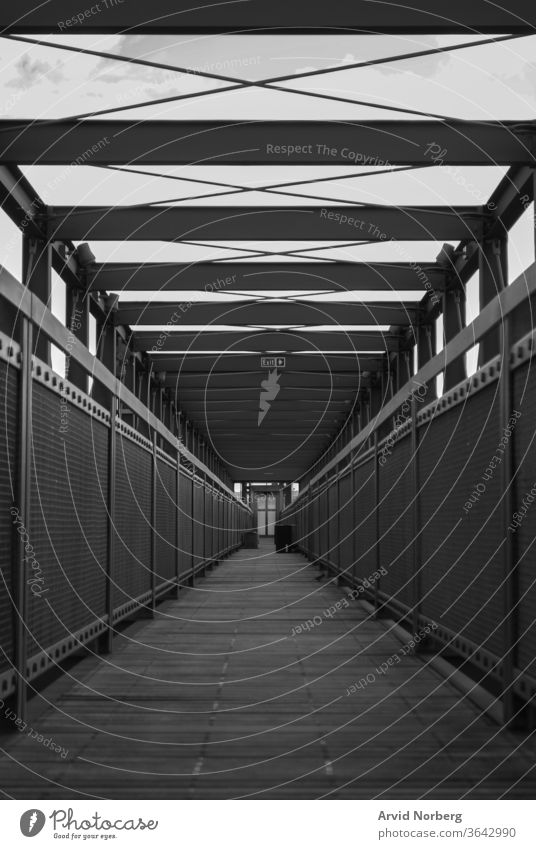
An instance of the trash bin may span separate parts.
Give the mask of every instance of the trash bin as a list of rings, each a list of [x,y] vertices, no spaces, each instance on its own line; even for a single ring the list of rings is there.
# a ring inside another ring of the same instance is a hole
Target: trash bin
[[[274,528],[274,542],[276,550],[279,553],[288,551],[292,545],[293,539],[293,526],[289,524],[276,524]]]
[[[255,531],[246,531],[243,535],[243,548],[250,549],[258,549],[258,533]]]

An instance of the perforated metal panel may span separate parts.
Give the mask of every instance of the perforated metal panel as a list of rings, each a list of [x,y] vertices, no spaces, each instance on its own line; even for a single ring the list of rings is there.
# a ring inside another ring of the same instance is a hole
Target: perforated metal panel
[[[221,497],[216,499],[215,504],[215,537],[216,541],[215,543],[217,552],[221,552],[224,546],[223,544],[222,531],[222,506]]]
[[[107,484],[108,428],[52,391],[34,381],[33,388],[33,426],[32,437],[34,464],[32,471],[31,510],[29,534],[43,577],[43,593],[41,599],[31,591],[29,598],[28,622],[30,635],[28,650],[30,655],[60,640],[73,631],[83,628],[105,612],[105,581],[107,558]],[[59,405],[66,405],[67,411],[62,413]]]
[[[354,516],[355,538],[355,563],[354,574],[356,579],[362,581],[369,577],[375,570],[376,566],[375,553],[376,537],[375,528],[374,463],[372,459],[362,463],[353,470],[354,483],[353,487],[355,500],[354,504],[355,510]]]
[[[464,507],[475,488],[482,480],[500,441],[498,400],[496,396],[497,384],[495,383],[468,398],[466,402],[446,411],[432,421],[428,429],[424,425],[420,430],[419,462],[421,486],[420,491],[423,609],[430,617],[489,651],[502,654],[502,638],[503,594],[500,588],[503,572],[500,547],[502,539],[500,466],[492,479],[485,482],[485,490],[466,514]]]
[[[193,502],[194,516],[194,527],[193,531],[194,535],[194,556],[196,565],[202,561],[203,557],[203,549],[205,529],[203,522],[203,515],[204,495],[201,482],[197,479],[194,483],[194,498]]]
[[[311,545],[312,552],[314,557],[318,557],[320,552],[320,544],[321,546],[320,537],[320,498],[317,492],[315,492],[310,503],[309,509],[312,510],[312,525],[313,529]]]
[[[408,606],[412,604],[412,574],[413,570],[411,545],[412,541],[412,521],[411,502],[412,498],[411,481],[411,441],[409,436],[405,436],[394,444],[383,465],[379,464],[380,476],[380,505],[379,509],[380,523],[380,565],[388,572],[382,579],[382,589]]]
[[[175,560],[176,552],[176,528],[177,524],[176,515],[176,470],[167,463],[159,459],[157,464],[156,495],[156,585],[175,576],[176,570]]]
[[[181,575],[190,570],[192,565],[192,481],[190,477],[181,472],[180,483],[180,514],[179,518],[180,536],[180,571]]]
[[[18,454],[17,448],[18,416],[18,388],[19,374],[17,369],[0,359],[0,514],[3,518],[0,525],[0,645],[9,659],[13,659],[13,613],[11,599],[13,591],[12,574],[12,547],[14,540],[12,523],[9,511],[17,496],[16,489]],[[0,653],[0,670],[5,670],[10,665],[4,654]]]
[[[327,492],[326,488],[323,488],[318,495],[318,511],[319,519],[318,524],[319,534],[318,557],[321,559],[325,559],[327,555],[327,541],[328,537],[327,524],[328,515],[327,508]]]
[[[115,541],[114,574],[114,607],[118,607],[131,599],[135,599],[151,588],[151,509],[152,487],[152,451],[118,433],[116,455]]]
[[[205,551],[207,559],[211,556],[212,552],[212,497],[210,492],[205,491],[204,496],[205,511],[204,516],[204,537]]]
[[[338,553],[339,536],[338,517],[338,491],[336,482],[332,482],[329,487],[328,494],[328,515],[329,529],[329,550],[327,553],[327,558],[331,563],[336,564]]]
[[[339,520],[339,537],[338,560],[341,571],[344,571],[346,575],[351,575],[353,563],[353,537],[354,531],[353,514],[354,510],[352,480],[350,472],[340,480],[340,496],[341,498]]]
[[[528,506],[528,512],[518,528],[514,526],[514,539],[518,561],[517,574],[517,583],[520,602],[517,608],[517,636],[518,640],[517,665],[536,678],[536,554],[534,542],[536,523],[536,502]],[[521,415],[515,426],[513,439],[514,451],[513,464],[516,472],[513,503],[514,512],[518,512],[523,500],[536,484],[536,369],[533,361],[515,370],[513,377],[513,406]]]

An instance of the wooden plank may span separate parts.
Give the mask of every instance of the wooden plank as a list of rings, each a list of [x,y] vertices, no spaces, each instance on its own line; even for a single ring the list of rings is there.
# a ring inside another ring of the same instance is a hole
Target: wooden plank
[[[323,613],[346,597],[343,588],[314,581],[317,573],[299,554],[275,554],[271,540],[262,541],[259,550],[241,550],[180,596],[157,607],[155,620],[136,623],[115,639],[114,666],[93,656],[79,663],[72,678],[61,678],[33,702],[32,727],[67,750],[65,758],[21,732],[1,741],[8,753],[0,763],[0,786],[16,798],[82,798],[86,793],[108,798],[176,799],[253,798],[315,799],[330,793],[335,798],[369,798],[376,794],[411,799],[431,792],[443,799],[466,795],[495,799],[515,784],[517,796],[533,798],[536,784],[532,771],[536,749],[529,740],[520,749],[518,737],[480,717],[479,710],[419,657],[401,653],[403,644],[393,631],[370,617],[365,607],[354,600],[330,616]],[[375,670],[394,654],[401,659],[382,675]],[[369,675],[375,678],[369,685],[356,690],[355,683]]]

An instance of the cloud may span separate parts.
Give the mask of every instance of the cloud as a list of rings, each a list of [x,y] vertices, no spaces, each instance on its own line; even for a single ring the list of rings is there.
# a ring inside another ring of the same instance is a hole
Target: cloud
[[[62,62],[58,62],[54,65],[44,61],[36,60],[32,61],[29,55],[26,54],[19,59],[15,66],[18,75],[5,82],[5,85],[12,88],[27,90],[40,83],[45,79],[54,83],[59,83],[65,79]]]

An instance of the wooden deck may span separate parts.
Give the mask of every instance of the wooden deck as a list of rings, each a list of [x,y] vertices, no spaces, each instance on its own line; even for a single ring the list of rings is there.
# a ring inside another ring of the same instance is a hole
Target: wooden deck
[[[492,722],[427,664],[428,657],[401,655],[403,644],[386,621],[373,621],[364,605],[354,601],[329,618],[322,612],[346,596],[342,587],[314,580],[318,573],[298,554],[276,554],[269,543],[257,550],[241,550],[176,599],[160,605],[154,620],[139,621],[118,636],[113,656],[85,658],[33,701],[29,726],[67,751],[65,758],[23,732],[1,737],[5,752],[0,767],[0,786],[4,794],[15,798],[162,798],[166,799],[255,798],[461,798],[534,797],[536,780],[530,777],[536,761],[536,748]],[[376,680],[348,695],[353,684],[368,675]],[[295,633],[297,625],[318,617],[313,629]],[[381,663],[399,657],[384,675],[374,672]]]

